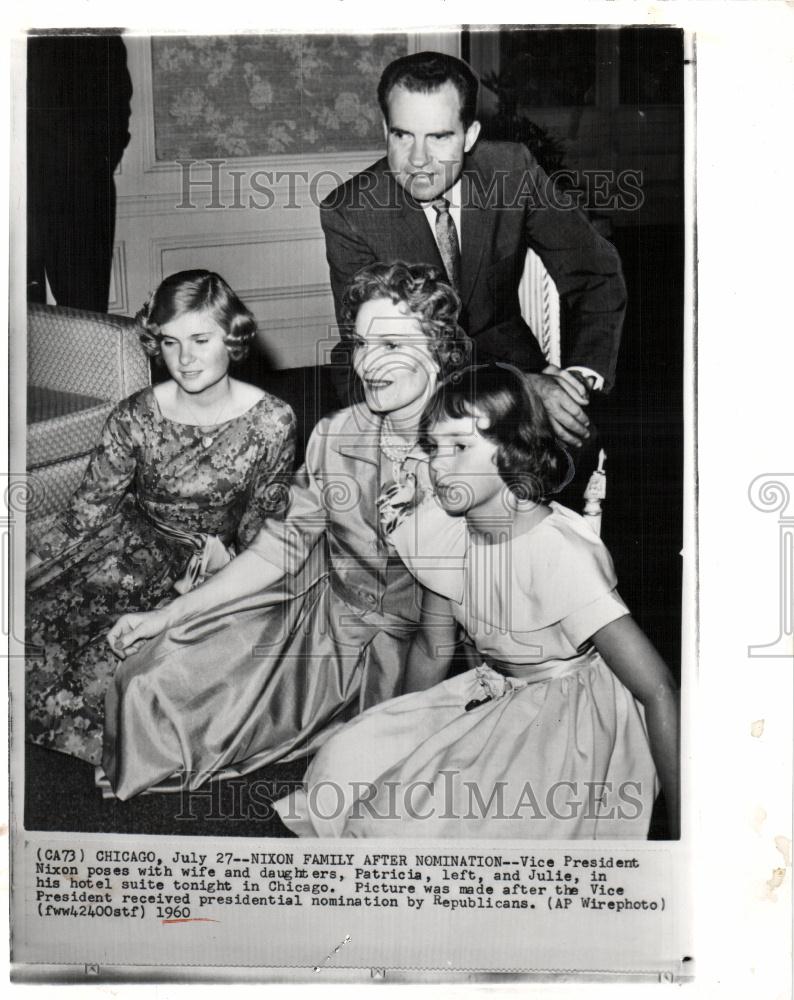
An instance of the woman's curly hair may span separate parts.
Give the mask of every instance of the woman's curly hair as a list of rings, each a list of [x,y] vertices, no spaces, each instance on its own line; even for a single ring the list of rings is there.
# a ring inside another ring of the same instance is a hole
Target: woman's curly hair
[[[502,479],[518,499],[536,502],[560,491],[570,481],[574,468],[570,454],[554,434],[542,400],[531,386],[525,374],[511,365],[492,363],[473,367],[454,375],[439,387],[423,413],[420,426],[420,441],[427,447],[429,430],[435,423],[446,418],[474,417],[479,434],[497,445],[496,466]]]
[[[257,331],[257,324],[252,314],[221,276],[216,273],[200,269],[180,271],[165,278],[135,318],[141,328],[139,336],[145,351],[152,358],[161,359],[162,326],[187,313],[207,310],[224,332],[223,339],[232,361],[243,360]]]
[[[404,305],[408,311],[416,317],[429,343],[430,350],[438,365],[443,378],[469,363],[471,354],[471,342],[458,323],[461,305],[458,295],[449,284],[439,268],[426,264],[413,264],[397,261],[390,264],[374,263],[363,268],[352,278],[345,290],[341,306],[342,337],[349,340],[352,336],[355,319],[362,305],[371,300],[380,298]]]

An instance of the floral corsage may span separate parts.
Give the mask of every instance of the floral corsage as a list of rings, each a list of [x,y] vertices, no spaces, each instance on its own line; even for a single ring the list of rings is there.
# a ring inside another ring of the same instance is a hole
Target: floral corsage
[[[401,483],[391,481],[385,484],[376,501],[382,529],[385,535],[389,536],[395,529],[415,508],[421,498],[421,492],[417,487],[417,480],[415,474],[407,473]]]

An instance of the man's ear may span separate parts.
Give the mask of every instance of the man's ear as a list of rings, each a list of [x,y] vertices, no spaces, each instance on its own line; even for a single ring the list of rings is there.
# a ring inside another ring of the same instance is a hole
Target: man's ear
[[[464,133],[464,152],[469,153],[476,142],[481,130],[481,123],[475,119]]]
[[[384,116],[382,119],[384,137],[385,141],[388,141],[389,131],[389,126],[387,121]]]

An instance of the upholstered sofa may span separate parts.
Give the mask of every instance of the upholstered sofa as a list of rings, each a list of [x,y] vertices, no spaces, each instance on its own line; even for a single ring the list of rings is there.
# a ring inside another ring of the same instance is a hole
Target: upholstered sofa
[[[150,383],[149,361],[140,345],[135,322],[129,318],[31,303],[28,308],[27,337],[27,447],[26,466],[34,502],[28,506],[27,533],[29,541],[39,537],[68,500],[82,478],[90,453],[98,441],[104,422],[114,403]]]

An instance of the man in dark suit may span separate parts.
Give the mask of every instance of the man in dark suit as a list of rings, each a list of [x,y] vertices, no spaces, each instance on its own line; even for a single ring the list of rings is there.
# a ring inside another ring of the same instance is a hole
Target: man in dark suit
[[[321,216],[338,319],[342,293],[351,276],[369,262],[401,260],[434,264],[445,271],[463,300],[462,325],[475,342],[478,361],[494,359],[513,363],[526,371],[543,400],[558,436],[569,445],[579,446],[590,436],[587,407],[592,389],[607,391],[613,383],[626,297],[620,262],[615,249],[595,231],[582,212],[564,201],[524,145],[478,141],[481,124],[475,119],[478,82],[466,63],[445,54],[424,52],[397,59],[384,70],[378,91],[387,145],[386,156],[335,190],[321,204]],[[561,297],[563,369],[549,366],[520,312],[518,289],[528,246],[540,256],[556,285]],[[333,358],[345,371],[345,331]]]

